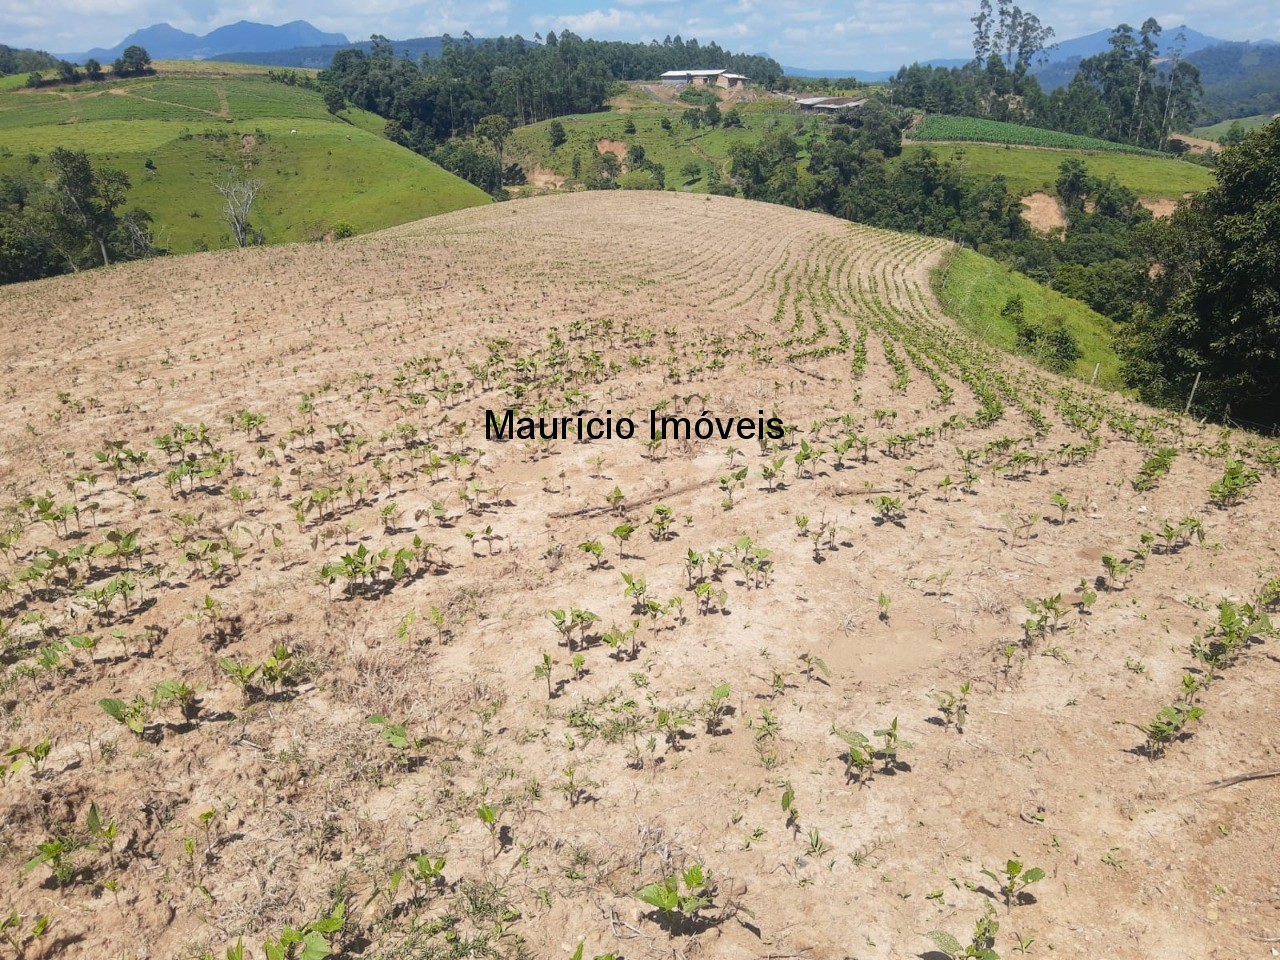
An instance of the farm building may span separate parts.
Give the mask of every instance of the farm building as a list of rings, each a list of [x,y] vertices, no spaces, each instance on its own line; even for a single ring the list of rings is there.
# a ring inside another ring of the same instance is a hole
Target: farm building
[[[812,97],[795,100],[796,104],[802,109],[829,112],[834,112],[844,109],[855,109],[868,102],[866,97]]]
[[[660,81],[665,85],[675,86],[694,85],[702,86],[711,85],[727,88],[736,88],[748,86],[749,81],[748,77],[721,69],[717,70],[703,70],[674,70],[663,73],[660,77]]]

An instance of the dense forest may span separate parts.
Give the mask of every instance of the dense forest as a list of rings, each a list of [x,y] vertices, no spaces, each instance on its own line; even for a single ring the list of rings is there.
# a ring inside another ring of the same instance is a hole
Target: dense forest
[[[0,43],[0,76],[34,72],[54,69],[59,66],[60,61],[48,53],[29,49],[16,49]]]
[[[141,209],[126,209],[130,181],[122,171],[106,167],[94,167],[85,152],[56,148],[44,160],[33,154],[30,172],[0,175],[0,283],[28,280],[154,254],[150,215]]]
[[[1280,275],[1275,268],[1280,261],[1280,120],[1275,120],[1224,152],[1214,172],[1217,184],[1181,206],[1172,217],[1156,222],[1135,236],[1145,262],[1152,266],[1143,276],[1134,314],[1121,331],[1118,345],[1130,380],[1144,399],[1157,404],[1179,407],[1199,381],[1194,409],[1210,416],[1268,430],[1280,428]]]
[[[1245,43],[1225,43],[1199,51],[1191,58],[1200,69],[1204,82],[1204,92],[1200,112],[1201,122],[1208,124],[1223,120],[1260,114],[1280,112],[1280,45]]]
[[[353,104],[397,122],[414,147],[473,131],[484,116],[500,115],[520,125],[567,114],[602,111],[616,81],[657,78],[665,70],[681,68],[724,68],[744,73],[766,87],[781,78],[781,67],[770,58],[728,53],[717,45],[676,38],[648,44],[584,40],[567,31],[558,35],[551,31],[539,44],[518,37],[480,40],[444,38],[439,57],[424,56],[417,62],[395,57],[392,42],[377,36],[369,53],[356,49],[339,51],[319,80]]]

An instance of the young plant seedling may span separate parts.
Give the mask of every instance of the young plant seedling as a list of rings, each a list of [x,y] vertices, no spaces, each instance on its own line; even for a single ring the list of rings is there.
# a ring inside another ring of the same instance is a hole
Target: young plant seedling
[[[419,749],[427,743],[426,738],[418,738],[410,736],[405,725],[392,723],[384,716],[380,714],[372,714],[365,718],[367,722],[380,727],[380,731],[385,741],[393,748],[398,751],[406,751],[410,749]]]
[[[972,687],[970,680],[961,685],[956,693],[946,690],[940,691],[934,695],[938,702],[938,708],[944,719],[944,726],[954,726],[958,733],[963,733],[964,726],[967,718],[967,699]]]
[[[54,884],[59,887],[69,885],[76,878],[77,870],[72,858],[81,845],[74,837],[58,837],[38,844],[35,854],[22,866],[22,873],[27,874],[42,864],[49,866]]]
[[[10,914],[0,921],[0,937],[14,949],[16,958],[26,957],[26,949],[37,941],[47,932],[50,922],[49,914],[36,916],[29,931],[24,931],[23,917],[15,910],[11,910]]]
[[[1098,594],[1089,584],[1087,578],[1082,578],[1077,590],[1079,597],[1076,605],[1079,612],[1083,615],[1088,613],[1090,609],[1097,600]]]
[[[116,819],[105,822],[96,803],[91,803],[86,822],[87,830],[90,840],[101,851],[113,857],[114,847],[118,832],[118,825]]]
[[[250,685],[260,670],[260,664],[243,663],[230,659],[222,659],[219,663],[220,668],[241,691],[244,702],[248,704],[251,698]]]
[[[4,782],[8,777],[16,773],[25,763],[30,762],[34,775],[38,777],[41,772],[41,767],[51,751],[51,739],[47,738],[41,742],[31,746],[21,744],[10,747],[0,758],[0,783]]]
[[[128,704],[116,698],[106,698],[99,700],[100,707],[115,720],[125,726],[136,735],[142,736],[150,716],[150,708],[147,702],[143,697],[136,695]]]
[[[845,743],[846,749],[844,756],[847,782],[866,783],[872,775],[875,761],[875,752],[869,739],[859,732],[842,730],[833,724],[831,731]]]
[[[888,727],[873,731],[874,736],[883,738],[885,744],[876,751],[876,757],[884,763],[883,771],[889,772],[904,764],[898,757],[901,752],[912,747],[911,743],[900,738],[899,730],[899,722],[896,716]]]
[[[1213,503],[1223,509],[1233,506],[1241,502],[1246,492],[1252,487],[1262,481],[1257,469],[1246,468],[1242,461],[1228,459],[1223,476],[1210,487],[1210,498]]]
[[[877,495],[870,500],[876,512],[874,522],[878,525],[889,523],[900,526],[907,516],[902,508],[902,499],[898,497],[892,497],[884,495]]]
[[[175,680],[165,680],[156,685],[153,696],[152,706],[156,708],[175,707],[185,722],[194,721],[198,716],[199,708],[195,690],[184,682]]]
[[[620,559],[627,559],[626,548],[626,544],[637,529],[635,525],[628,522],[624,522],[612,530],[609,535],[617,544]]]
[[[808,681],[818,679],[814,674],[815,669],[824,677],[828,677],[831,675],[830,670],[825,662],[819,657],[813,654],[807,652],[799,656],[799,659],[804,666],[805,674]]]
[[[944,931],[936,930],[929,933],[928,937],[949,960],[999,960],[999,956],[994,949],[995,940],[999,927],[992,904],[987,903],[982,917],[976,922],[974,932],[968,945],[962,945],[956,937]]]
[[[1045,871],[1037,867],[1025,868],[1021,861],[1010,859],[1000,873],[983,868],[981,873],[999,884],[999,892],[1005,901],[1006,909],[1011,909],[1013,905],[1019,901],[1027,886],[1044,878]]]
[[[604,545],[597,539],[593,539],[579,544],[579,549],[593,558],[593,564],[591,569],[600,569],[603,563],[604,553]]]
[[[323,960],[333,954],[329,941],[330,936],[341,931],[345,922],[345,903],[339,902],[328,916],[309,923],[300,928],[285,927],[278,938],[268,938],[263,945],[266,960]]]
[[[1153,759],[1163,755],[1168,746],[1180,738],[1189,723],[1199,721],[1204,715],[1204,709],[1185,701],[1179,701],[1161,709],[1149,724],[1135,726],[1146,735],[1145,753]]]
[[[500,829],[497,810],[486,804],[481,804],[476,811],[478,817],[491,837],[494,844],[494,853],[496,857],[500,841]]]
[[[678,875],[667,876],[661,882],[648,885],[635,893],[635,897],[657,909],[660,924],[673,933],[679,933],[694,922],[699,912],[714,905],[714,889],[710,875],[700,864],[695,864]]]
[[[1058,522],[1059,526],[1066,524],[1066,517],[1071,505],[1065,496],[1060,492],[1052,494],[1050,502],[1060,510],[1060,516]]]
[[[443,888],[445,884],[444,868],[447,860],[443,857],[433,859],[426,855],[417,855],[412,861],[409,871],[410,881],[422,886],[428,891]]]
[[[1106,582],[1109,589],[1114,590],[1123,589],[1132,575],[1133,563],[1121,561],[1112,554],[1103,554],[1102,561],[1106,574]]]
[[[548,694],[548,700],[552,699],[554,695],[552,677],[554,662],[549,654],[543,652],[541,662],[535,665],[534,675],[536,679],[545,679],[547,684]]]
[[[718,686],[713,689],[703,709],[707,734],[716,735],[720,730],[728,710],[727,701],[731,691],[730,685],[726,683]]]

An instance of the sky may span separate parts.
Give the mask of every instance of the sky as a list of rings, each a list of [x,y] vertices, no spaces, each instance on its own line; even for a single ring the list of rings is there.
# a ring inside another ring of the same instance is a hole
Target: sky
[[[0,0],[0,43],[64,53],[114,45],[135,29],[163,21],[198,35],[240,19],[277,24],[303,18],[322,30],[345,33],[353,41],[377,33],[396,39],[470,31],[474,36],[524,35],[568,29],[584,37],[648,42],[668,35],[716,43],[735,52],[768,53],[786,66],[878,70],[921,59],[967,57],[971,50],[969,17],[978,0],[701,0],[542,0],[536,5],[505,0],[437,0],[427,3],[391,0],[170,0]],[[1280,39],[1280,4],[1270,0],[1184,0],[1156,8],[1111,0],[1056,0],[1038,7],[1022,4],[1055,29],[1058,39],[1068,39],[1126,22],[1136,26],[1151,15],[1167,28],[1184,24],[1224,40]]]

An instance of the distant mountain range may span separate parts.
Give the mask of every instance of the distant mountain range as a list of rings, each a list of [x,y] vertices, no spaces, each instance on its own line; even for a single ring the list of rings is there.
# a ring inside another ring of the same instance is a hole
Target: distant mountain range
[[[114,47],[94,49],[80,53],[59,54],[60,58],[81,64],[90,57],[106,64],[118,58],[126,47],[136,45],[144,47],[153,59],[204,59],[234,51],[253,54],[297,47],[346,45],[349,39],[343,34],[322,32],[306,21],[298,20],[278,26],[243,21],[217,28],[208,34],[200,36],[177,29],[166,23],[157,24],[134,32]]]
[[[1048,59],[1031,70],[1040,78],[1042,87],[1050,89],[1070,81],[1082,59],[1108,51],[1112,29],[1104,29],[1087,35],[1062,41],[1048,53]],[[1164,28],[1159,39],[1161,52],[1167,56],[1176,45],[1175,39],[1179,33],[1183,33],[1182,51],[1184,55],[1212,46],[1228,42],[1199,32],[1188,27]],[[804,68],[784,67],[786,74],[804,77],[840,77],[851,76],[865,82],[882,82],[897,74],[897,70],[873,71],[832,68],[823,70]],[[934,59],[922,62],[928,66],[953,68],[969,63],[969,59]],[[1140,24],[1131,24],[1136,32]]]
[[[328,69],[335,53],[345,49],[357,49],[369,53],[372,49],[372,41],[348,42],[344,40],[338,44],[292,47],[267,51],[237,51],[217,54],[207,59],[224,62],[245,63],[276,67]],[[394,56],[419,61],[424,53],[436,58],[443,50],[443,37],[425,37],[391,41]]]
[[[1102,30],[1089,35],[1060,43],[1051,53],[1048,61],[1033,68],[1032,72],[1036,75],[1043,90],[1049,91],[1070,83],[1083,59],[1105,52],[1109,49],[1109,38],[1112,34],[1112,30]],[[1179,47],[1184,58],[1199,51],[1229,42],[1199,32],[1185,26],[1165,28],[1158,39],[1159,56],[1171,57]],[[1139,25],[1133,24],[1136,33]]]

